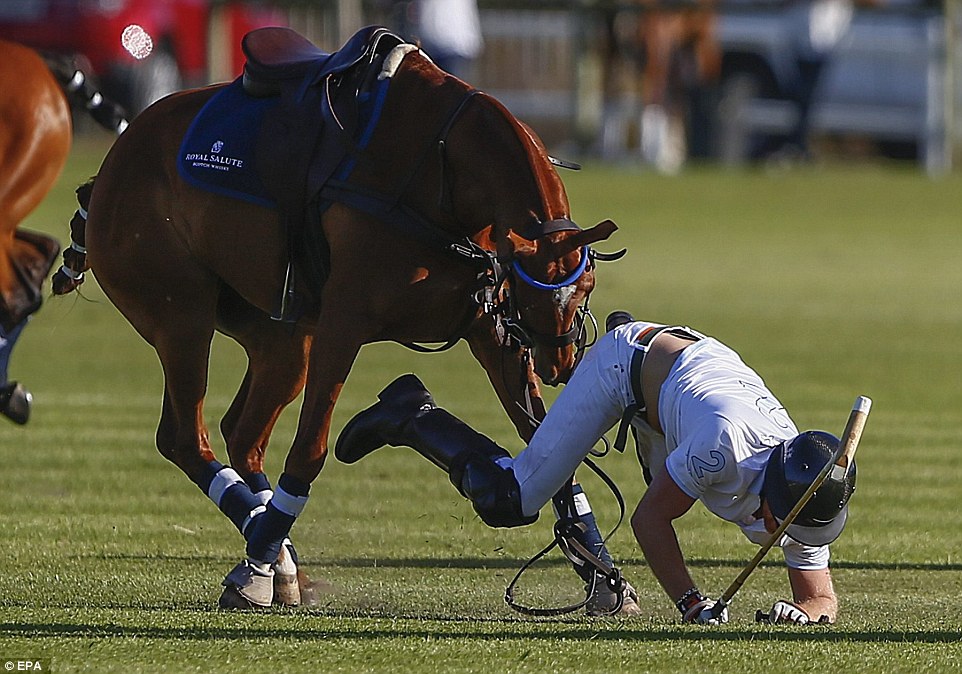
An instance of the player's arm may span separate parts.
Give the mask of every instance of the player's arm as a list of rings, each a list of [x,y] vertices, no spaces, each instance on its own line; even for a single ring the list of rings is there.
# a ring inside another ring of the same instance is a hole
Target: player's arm
[[[834,623],[837,615],[837,599],[834,590],[829,568],[806,570],[789,567],[788,573],[793,595],[793,601],[781,600],[775,602],[767,616],[767,622],[786,624],[807,624],[811,622],[825,622]]]
[[[680,489],[665,469],[655,475],[651,484],[635,510],[631,520],[632,529],[652,572],[672,601],[677,602],[694,584],[684,560],[672,522],[690,510],[695,500]]]
[[[837,615],[837,599],[834,589],[830,569],[805,570],[789,568],[788,574],[793,593],[794,603],[805,611],[811,621],[819,621],[822,616],[826,616],[829,622],[834,623]]]

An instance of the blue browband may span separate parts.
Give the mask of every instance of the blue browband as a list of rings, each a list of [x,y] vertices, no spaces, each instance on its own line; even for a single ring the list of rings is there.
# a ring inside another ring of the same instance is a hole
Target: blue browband
[[[516,273],[518,277],[533,287],[542,290],[557,290],[572,284],[583,274],[587,266],[589,255],[589,247],[586,245],[581,248],[581,259],[576,269],[569,275],[560,281],[555,283],[544,283],[533,278],[525,272],[517,260],[510,262],[508,268]]]

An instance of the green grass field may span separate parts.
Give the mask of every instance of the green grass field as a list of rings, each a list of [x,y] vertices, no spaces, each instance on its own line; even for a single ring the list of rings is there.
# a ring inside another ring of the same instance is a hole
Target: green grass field
[[[732,344],[763,375],[801,427],[840,432],[856,395],[870,395],[875,403],[859,452],[859,479],[849,526],[832,551],[841,617],[835,627],[775,628],[753,624],[754,611],[789,593],[779,554],[772,555],[737,595],[729,625],[711,629],[684,626],[650,574],[626,524],[609,543],[640,596],[647,617],[631,620],[521,617],[503,605],[502,592],[520,564],[550,540],[550,516],[523,530],[492,530],[483,525],[439,471],[409,450],[387,449],[352,467],[329,461],[294,532],[305,569],[323,585],[317,607],[253,614],[217,611],[221,578],[243,555],[243,541],[206,498],[153,448],[163,384],[157,359],[90,280],[79,297],[49,298],[15,349],[10,376],[23,381],[35,396],[32,420],[23,428],[0,419],[0,456],[6,477],[0,517],[0,660],[41,660],[47,671],[282,672],[374,671],[451,672],[937,672],[962,670],[962,536],[957,514],[962,493],[962,301],[962,175],[932,182],[910,166],[833,166],[777,173],[694,169],[677,178],[597,165],[565,175],[575,219],[587,226],[609,216],[622,227],[603,249],[629,248],[626,259],[602,266],[591,305],[600,320],[614,308],[627,308],[640,318],[688,324]],[[416,371],[444,405],[516,452],[521,447],[482,372],[463,347],[442,355],[418,355],[391,344],[365,347],[338,406],[335,430],[399,373]],[[720,595],[755,551],[737,530],[698,506],[678,523],[680,540],[702,590]],[[66,239],[75,185],[96,171],[107,145],[99,138],[79,140],[58,186],[26,225]],[[206,414],[221,453],[216,427],[243,375],[243,355],[233,342],[217,339]],[[577,598],[581,588],[557,552],[525,577],[519,600],[559,604]],[[602,459],[632,508],[645,488],[631,453]],[[276,476],[295,429],[296,405],[284,415],[275,434],[269,466]],[[585,475],[587,490],[606,529],[618,517],[615,501],[596,477]]]

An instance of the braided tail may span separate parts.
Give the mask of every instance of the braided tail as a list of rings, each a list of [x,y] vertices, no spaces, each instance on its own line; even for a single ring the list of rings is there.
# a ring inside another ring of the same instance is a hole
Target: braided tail
[[[54,295],[64,295],[73,291],[84,282],[84,272],[90,268],[87,260],[85,242],[85,233],[87,214],[94,182],[94,177],[76,189],[79,207],[70,221],[71,245],[63,251],[63,264],[52,278],[52,287]]]

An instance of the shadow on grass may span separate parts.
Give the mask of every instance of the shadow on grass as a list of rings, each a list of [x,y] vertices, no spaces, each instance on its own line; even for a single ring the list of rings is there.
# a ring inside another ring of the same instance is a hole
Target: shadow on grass
[[[431,618],[392,618],[392,624],[401,619],[413,624],[382,629],[370,624],[370,619],[340,618],[334,627],[295,629],[254,629],[250,625],[234,628],[200,627],[133,627],[114,624],[14,623],[0,623],[0,638],[117,638],[209,641],[214,640],[246,642],[273,638],[317,643],[318,639],[359,641],[392,639],[453,640],[473,639],[507,641],[555,641],[562,640],[604,642],[632,641],[653,643],[682,641],[695,642],[736,642],[747,641],[800,642],[917,643],[958,643],[961,637],[957,631],[852,631],[827,628],[768,628],[756,630],[730,630],[713,629],[705,631],[680,626],[662,629],[641,628],[637,629],[593,627],[558,629],[556,625],[546,632],[517,631],[502,620],[481,621],[474,619],[466,622],[491,624],[492,629],[467,629],[447,630],[422,627],[417,623],[442,622]]]
[[[301,555],[301,563],[308,568],[335,568],[450,569],[516,569],[527,562],[529,558],[497,557],[389,557],[311,558]],[[832,560],[832,569],[899,571],[962,571],[962,563],[940,562],[888,562]],[[124,554],[94,554],[76,555],[76,559],[109,559],[125,561],[176,562],[216,562],[229,565],[236,562],[236,558],[208,555],[169,555],[152,553],[148,555]],[[689,567],[704,568],[745,568],[749,559],[718,559],[690,558],[685,560]],[[567,566],[571,563],[560,555],[539,560],[538,566]],[[618,561],[619,566],[643,567],[648,565],[643,558],[627,558]],[[779,559],[762,562],[761,567],[781,567],[785,564]]]
[[[502,558],[352,558],[319,560],[301,559],[305,565],[326,568],[336,567],[351,568],[451,568],[473,569],[518,568],[529,560],[504,557]],[[942,563],[836,562],[832,561],[832,568],[839,569],[904,571],[962,571],[962,563]],[[733,568],[742,569],[748,564],[749,559],[704,559],[695,558],[685,560],[688,567],[711,568]],[[567,566],[571,564],[564,556],[540,559],[538,564],[544,566]],[[618,566],[642,567],[647,566],[646,560],[639,558],[619,559]],[[760,564],[764,567],[781,567],[785,564],[778,559]]]

